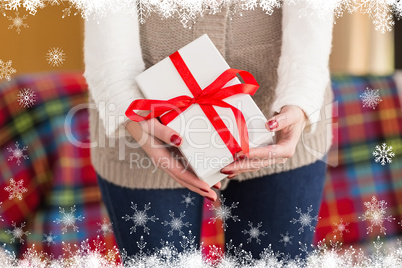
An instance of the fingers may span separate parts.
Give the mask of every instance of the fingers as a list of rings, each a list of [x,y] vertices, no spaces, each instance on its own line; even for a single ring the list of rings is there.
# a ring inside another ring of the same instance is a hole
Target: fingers
[[[277,131],[296,123],[301,121],[305,119],[306,117],[304,113],[301,109],[296,106],[284,106],[279,114],[276,115],[269,119],[267,123],[266,124],[266,128],[270,131]]]
[[[144,131],[151,135],[156,137],[161,140],[167,144],[178,147],[182,144],[182,138],[179,134],[179,133],[169,127],[164,125],[157,120],[156,118],[153,118],[148,120],[141,122],[142,127]]]
[[[217,195],[216,194],[213,190],[208,190],[210,191],[206,192],[200,189],[189,183],[188,183],[184,180],[179,179],[168,170],[166,170],[167,173],[181,185],[194,192],[200,195],[209,199],[209,200],[214,201],[217,199]]]
[[[216,183],[216,184],[211,187],[213,187],[217,189],[220,189],[221,187],[221,182],[220,182]]]
[[[173,157],[168,149],[158,146],[164,143],[152,136],[142,147],[147,154],[151,159],[154,164],[158,167],[162,169],[166,172],[181,185],[197,193],[210,199],[213,201],[217,198],[216,194],[209,186],[206,182],[201,180],[193,173],[184,167],[182,163],[177,159]],[[156,145],[155,147],[152,145]]]

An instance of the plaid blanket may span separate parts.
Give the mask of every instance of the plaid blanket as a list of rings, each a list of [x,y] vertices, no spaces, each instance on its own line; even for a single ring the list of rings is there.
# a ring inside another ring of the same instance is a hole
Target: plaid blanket
[[[101,201],[95,174],[90,162],[89,149],[74,146],[70,143],[66,129],[70,128],[75,140],[83,143],[88,142],[88,116],[86,108],[77,111],[65,129],[65,117],[73,106],[87,103],[87,84],[80,73],[46,73],[20,76],[0,85],[0,146],[1,150],[0,159],[0,188],[1,216],[4,221],[0,221],[0,242],[5,243],[8,248],[18,253],[35,244],[36,249],[57,256],[63,253],[62,248],[64,243],[78,244],[87,238],[95,240],[99,234],[100,240],[106,242],[108,248],[112,248],[115,243],[113,235],[109,232],[105,235],[97,231],[101,228],[98,224],[108,220],[106,211]],[[4,189],[11,184],[11,179],[18,185],[27,189],[25,194],[22,190],[21,200],[16,197],[9,199],[10,193]],[[64,223],[57,221],[68,215],[76,217],[77,232],[68,227],[67,232],[63,232]],[[22,89],[30,89],[35,95],[32,107],[24,107],[24,102],[18,102],[19,99],[24,98]],[[17,239],[12,243],[12,233],[6,231],[12,231],[16,227],[20,227],[25,222],[23,231],[31,234],[22,236],[24,245]],[[29,157],[28,159],[20,158],[20,164],[15,157],[11,159],[16,148],[16,142],[20,149],[26,147],[21,153]],[[71,208],[75,210],[71,215]],[[64,214],[59,211],[64,209]]]
[[[338,156],[339,165],[335,167],[329,167],[328,177],[324,191],[323,201],[319,215],[321,218],[316,229],[316,242],[326,237],[327,241],[336,235],[338,240],[348,243],[362,242],[366,240],[371,240],[380,235],[392,236],[402,233],[402,228],[398,223],[402,218],[402,185],[401,181],[402,175],[402,115],[395,82],[391,76],[379,77],[364,77],[333,75],[332,80],[335,99],[338,103],[337,107],[338,119],[335,125],[333,149],[330,153],[330,157]],[[370,222],[360,219],[367,209],[364,202],[371,202],[373,196],[379,201],[387,201],[384,217],[392,216],[396,220],[384,221],[385,230],[381,233],[379,226],[374,226],[373,231],[367,233]],[[378,145],[384,144],[392,147],[395,155],[392,159],[392,163],[382,165],[376,162],[373,153]],[[363,107],[361,96],[367,88],[372,89],[379,89],[379,94],[382,100],[375,109],[368,107]],[[341,233],[337,228],[342,220],[346,225],[347,231]]]

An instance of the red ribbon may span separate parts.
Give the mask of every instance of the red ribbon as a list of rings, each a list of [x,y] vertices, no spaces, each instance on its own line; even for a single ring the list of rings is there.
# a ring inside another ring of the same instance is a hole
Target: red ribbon
[[[254,95],[259,86],[252,74],[246,71],[235,69],[229,69],[223,72],[219,77],[203,90],[202,90],[186,65],[178,51],[169,56],[171,60],[194,97],[183,95],[167,100],[142,99],[134,100],[130,105],[125,113],[128,118],[133,121],[138,122],[152,118],[160,117],[161,122],[166,125],[193,104],[198,104],[214,127],[233,156],[241,150],[248,156],[249,150],[249,142],[247,126],[242,112],[235,107],[222,100],[237,94],[245,94]],[[235,117],[241,144],[241,148],[216,111],[213,106],[219,106],[231,109]],[[222,88],[225,84],[234,78],[236,74],[240,75],[244,82],[243,84],[238,84]],[[152,111],[146,116],[141,116],[134,112],[134,110],[141,110]]]

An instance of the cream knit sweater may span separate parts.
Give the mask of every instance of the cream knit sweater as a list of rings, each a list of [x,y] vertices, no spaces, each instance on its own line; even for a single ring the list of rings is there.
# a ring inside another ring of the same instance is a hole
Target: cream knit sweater
[[[147,158],[141,148],[131,148],[135,142],[130,137],[123,124],[128,120],[123,113],[134,99],[144,98],[133,79],[146,68],[162,59],[150,58],[149,45],[145,42],[158,42],[156,35],[149,41],[152,32],[145,27],[156,27],[157,19],[150,17],[144,25],[139,25],[135,15],[122,12],[108,14],[98,21],[90,19],[85,23],[85,77],[88,83],[90,92],[90,100],[96,107],[90,111],[91,139],[97,143],[91,154],[95,169],[108,180],[116,184],[132,188],[178,188],[182,187],[161,170],[153,168],[133,168],[130,158],[134,152],[137,159]],[[298,144],[295,155],[281,168],[264,168],[259,171],[240,174],[239,180],[249,179],[267,174],[288,170],[312,163],[323,156],[328,150],[331,143],[331,133],[327,131],[320,111],[321,107],[332,102],[332,93],[330,89],[328,62],[331,46],[333,18],[323,19],[313,15],[299,18],[299,11],[303,4],[301,0],[297,5],[284,5],[283,10],[276,10],[270,19],[262,16],[271,16],[255,11],[249,11],[249,18],[270,20],[277,24],[276,30],[272,29],[273,33],[280,32],[272,41],[280,45],[276,52],[277,61],[267,73],[275,84],[269,93],[274,93],[265,100],[264,107],[260,107],[267,118],[286,105],[297,105],[307,114],[311,128],[307,128],[302,141]],[[193,33],[194,38],[204,33],[208,33],[215,44],[233,68],[240,68],[232,65],[229,59],[231,51],[227,39],[219,37],[236,33],[236,29],[230,27],[236,24],[227,21],[228,11],[224,9],[220,14],[208,15],[197,20]],[[182,39],[173,45],[176,50],[190,41]],[[160,23],[169,24],[170,29],[178,25],[166,19]],[[248,45],[239,39],[239,45]],[[155,53],[164,58],[175,50],[166,55]],[[261,69],[266,65],[254,64]],[[222,189],[226,187],[228,181],[224,181]],[[188,29],[178,29],[185,34]],[[263,29],[256,29],[257,35]],[[164,46],[172,49],[172,44]],[[327,105],[326,112],[332,108]],[[244,69],[253,73],[252,69]],[[233,64],[238,63],[233,59]],[[272,74],[278,77],[272,78]]]

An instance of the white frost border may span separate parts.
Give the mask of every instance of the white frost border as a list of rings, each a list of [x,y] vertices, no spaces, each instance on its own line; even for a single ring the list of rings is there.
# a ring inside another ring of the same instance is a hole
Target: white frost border
[[[332,12],[336,18],[342,17],[344,13],[350,13],[359,12],[369,15],[376,29],[384,33],[392,30],[394,23],[394,16],[398,19],[402,18],[402,1],[396,0],[287,0],[283,1],[279,0],[162,0],[71,0],[67,1],[57,0],[6,0],[1,2],[5,10],[18,10],[20,7],[26,9],[31,15],[35,15],[38,9],[44,8],[48,5],[63,5],[66,7],[63,11],[63,17],[80,14],[83,18],[87,18],[93,14],[101,16],[108,12],[122,10],[128,11],[137,9],[140,23],[145,23],[147,17],[153,12],[155,12],[166,18],[172,17],[177,18],[181,21],[184,27],[190,27],[196,18],[205,14],[212,14],[220,11],[223,6],[228,7],[232,14],[236,13],[241,14],[241,10],[248,10],[260,8],[268,14],[272,14],[275,9],[279,8],[284,4],[294,4],[297,2],[304,2],[305,6],[300,12],[301,15],[318,14],[323,17]]]

